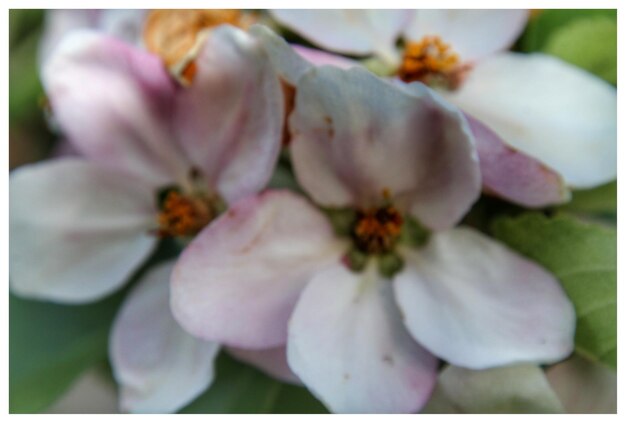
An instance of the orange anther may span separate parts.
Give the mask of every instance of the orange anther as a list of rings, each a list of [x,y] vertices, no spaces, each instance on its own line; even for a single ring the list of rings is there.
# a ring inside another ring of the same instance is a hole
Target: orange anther
[[[403,81],[408,82],[419,81],[428,84],[441,81],[446,82],[450,82],[454,77],[455,72],[459,67],[459,56],[451,49],[450,45],[446,44],[437,36],[425,36],[421,41],[415,42],[408,42],[405,49],[402,63],[398,71],[398,75]]]

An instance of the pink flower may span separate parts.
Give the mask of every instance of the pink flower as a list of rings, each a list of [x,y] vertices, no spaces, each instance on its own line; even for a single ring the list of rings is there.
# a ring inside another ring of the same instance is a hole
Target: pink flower
[[[290,192],[272,191],[240,201],[193,240],[173,269],[171,309],[177,321],[194,336],[238,348],[263,349],[286,346],[289,366],[305,385],[334,412],[414,412],[426,403],[436,380],[438,356],[452,364],[478,370],[517,362],[554,363],[572,352],[575,318],[573,307],[555,278],[543,269],[467,226],[453,229],[480,194],[480,173],[473,135],[464,114],[421,84],[395,86],[359,68],[344,70],[322,66],[299,74],[295,109],[290,119],[292,160],[299,183],[318,206],[337,209],[350,218],[334,230],[326,215],[304,198]],[[435,231],[425,240],[418,224]]]
[[[387,62],[390,69],[406,82],[419,81],[438,89],[445,98],[482,123],[509,146],[539,160],[562,176],[567,184],[574,188],[589,188],[614,180],[617,174],[616,151],[616,91],[612,86],[598,78],[560,60],[540,53],[524,54],[503,51],[513,44],[524,28],[528,11],[510,10],[400,10],[378,11],[324,10],[277,10],[272,13],[280,22],[322,47],[342,53],[359,54],[374,54]],[[402,35],[406,47],[402,53],[394,45]],[[535,199],[528,206],[541,206]]]
[[[197,73],[190,88],[181,88],[171,79],[158,57],[104,35],[86,31],[75,31],[62,42],[43,67],[43,82],[61,131],[80,153],[81,157],[56,159],[16,169],[10,176],[10,279],[12,292],[23,297],[66,303],[85,303],[99,299],[121,288],[152,252],[160,237],[189,238],[209,224],[227,205],[263,190],[271,175],[279,153],[284,117],[284,106],[280,83],[259,44],[246,33],[226,25],[215,30],[197,55]],[[218,345],[197,340],[181,330],[172,318],[168,306],[169,263],[148,274],[128,299],[113,329],[111,357],[115,373],[122,386],[122,406],[129,411],[172,411],[182,406],[211,383],[212,364]],[[158,203],[159,193],[166,197]]]

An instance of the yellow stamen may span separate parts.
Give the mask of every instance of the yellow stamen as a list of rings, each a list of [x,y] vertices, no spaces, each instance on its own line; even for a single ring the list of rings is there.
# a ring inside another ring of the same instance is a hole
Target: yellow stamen
[[[214,213],[209,202],[204,197],[183,195],[176,191],[170,191],[167,195],[163,203],[161,212],[158,215],[158,235],[161,237],[188,237],[196,234],[209,223],[214,217]]]
[[[428,84],[442,81],[447,83],[452,82],[459,67],[460,58],[452,49],[449,45],[445,43],[437,36],[425,36],[421,41],[415,42],[407,42],[402,63],[397,75],[404,81],[409,82],[419,81]]]

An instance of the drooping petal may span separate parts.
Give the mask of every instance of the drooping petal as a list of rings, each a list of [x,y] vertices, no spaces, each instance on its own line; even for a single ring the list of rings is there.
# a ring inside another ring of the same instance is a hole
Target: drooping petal
[[[157,185],[171,184],[173,180],[187,176],[189,166],[174,138],[169,124],[172,112],[172,103],[176,88],[163,66],[159,58],[115,39],[95,32],[82,30],[73,32],[65,38],[47,61],[42,71],[42,79],[53,110],[54,118],[63,132],[82,154],[89,158],[137,175]]]
[[[399,311],[394,303],[391,282],[380,278],[372,268],[361,274],[353,273],[340,263],[317,274],[300,297],[289,326],[289,336],[287,351],[289,365],[305,384],[331,411],[341,413],[405,413],[418,411],[428,399],[435,383],[437,359],[417,344],[404,328]]]
[[[580,413],[589,414],[593,413],[604,414],[617,413],[617,374],[613,371],[599,363],[590,361],[578,355],[574,355],[569,359],[547,369],[546,374],[548,380],[568,413]]]
[[[476,371],[454,366],[448,366],[440,373],[437,386],[429,402],[424,409],[424,413],[462,413],[466,414],[477,413],[564,413],[563,408],[558,398],[550,386],[541,367],[531,364],[521,364],[517,365]]]
[[[169,305],[169,281],[174,262],[166,262],[150,270],[133,290],[125,300],[114,322],[110,339],[110,357],[114,376],[120,387],[120,408],[124,411],[139,413],[169,413],[177,411],[205,390],[211,383],[214,377],[214,360],[219,350],[218,344],[193,338],[179,326],[172,316]]]
[[[234,348],[228,348],[229,353],[239,360],[254,366],[271,376],[282,381],[300,385],[301,383],[299,379],[291,370],[287,362],[286,351],[285,345],[275,348],[259,350],[250,350]]]
[[[306,191],[320,204],[337,207],[351,206],[366,207],[378,204],[387,192],[426,225],[438,229],[453,225],[468,209],[480,193],[480,177],[477,156],[467,121],[457,109],[450,106],[421,84],[393,85],[359,68],[345,70],[323,67],[306,74],[299,82],[296,97],[296,106],[290,121],[292,137],[292,157],[297,178]]]
[[[539,160],[561,174],[569,185],[579,188],[592,187],[615,179],[617,172],[617,139],[616,90],[606,82],[558,59],[540,54],[528,54],[502,53],[477,64],[459,90],[445,94],[446,98],[460,107],[469,114],[485,123],[509,145]]]
[[[513,44],[522,32],[528,19],[528,11],[511,9],[491,10],[443,10],[427,9],[416,11],[405,30],[405,35],[409,40],[418,41],[426,36],[439,36],[443,42],[450,45],[451,49],[459,55],[462,62],[472,62],[508,48]]]
[[[476,231],[468,228],[458,228],[434,235],[427,245],[419,250],[403,249],[406,267],[394,280],[396,297],[405,317],[405,324],[415,339],[436,355],[455,365],[473,369],[481,369],[520,362],[551,363],[565,358],[572,352],[575,326],[575,315],[573,307],[557,280],[542,268]]]
[[[175,122],[177,135],[188,156],[204,173],[209,182],[230,202],[257,192],[264,187],[269,180],[279,153],[284,121],[284,110],[283,97],[278,77],[260,45],[253,37],[238,29],[228,26],[221,26],[214,30],[207,39],[195,61],[197,68],[191,87],[179,93],[177,98]]]
[[[288,191],[270,191],[256,197],[249,197],[237,203],[196,237],[182,254],[175,268],[172,281],[172,305],[174,316],[185,329],[195,336],[241,348],[262,349],[285,345],[287,334],[287,322],[300,293],[312,274],[320,268],[339,260],[342,244],[337,240],[327,219],[304,199]]]
[[[526,207],[541,207],[566,202],[572,197],[561,176],[535,159],[508,146],[488,127],[476,119],[466,116],[475,139],[480,163],[483,190],[489,193]]]
[[[388,61],[393,62],[398,59],[395,49],[395,42],[412,15],[413,11],[403,10],[342,10],[338,9],[326,10],[310,10],[280,9],[271,11],[272,15],[281,23],[323,48],[342,53],[364,55],[373,53]]]
[[[61,159],[18,168],[12,173],[10,179],[10,278],[12,292],[25,297],[71,303],[80,303],[93,301],[119,289],[150,253],[157,240],[149,232],[155,218],[154,195],[147,185],[130,176],[77,159]]]

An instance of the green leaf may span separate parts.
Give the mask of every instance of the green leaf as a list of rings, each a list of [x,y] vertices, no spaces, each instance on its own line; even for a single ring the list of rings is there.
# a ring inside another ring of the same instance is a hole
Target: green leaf
[[[539,11],[535,17],[531,18],[523,35],[519,43],[521,50],[527,52],[542,51],[553,33],[569,23],[579,19],[583,19],[593,17],[607,17],[617,22],[616,10],[610,9],[549,9]]]
[[[562,209],[573,213],[601,215],[609,217],[616,217],[617,213],[617,181],[614,181],[596,188],[584,190],[577,190],[573,191],[573,196],[571,201],[563,206]]]
[[[584,69],[590,72],[612,84],[617,84],[617,20],[604,16],[597,16],[590,18],[574,20],[555,30],[546,42],[543,51]]]
[[[265,375],[256,369],[238,362],[222,352],[216,363],[216,379],[208,390],[181,411],[181,413],[319,413],[325,413],[326,411],[322,404],[318,401],[304,388],[282,383]]]
[[[84,370],[107,357],[107,345],[109,328],[122,297],[121,293],[97,303],[78,306],[66,306],[43,302],[24,300],[11,295],[9,301],[9,388],[10,392],[9,407],[11,413],[31,413],[43,410],[57,399]]]
[[[561,281],[577,312],[576,348],[578,352],[589,358],[603,363],[616,369],[617,339],[617,285],[617,237],[616,230],[598,225],[584,223],[566,215],[559,215],[551,219],[538,213],[527,213],[515,218],[501,218],[494,221],[493,232],[496,237],[514,249],[543,265]]]
[[[43,96],[43,89],[39,80],[39,67],[37,61],[37,51],[42,30],[33,21],[34,25],[24,29],[20,22],[30,23],[36,17],[29,14],[11,14],[11,31],[20,34],[14,36],[15,40],[11,50],[11,55],[9,63],[9,116],[12,122],[18,120],[25,121],[41,114],[40,102]]]

